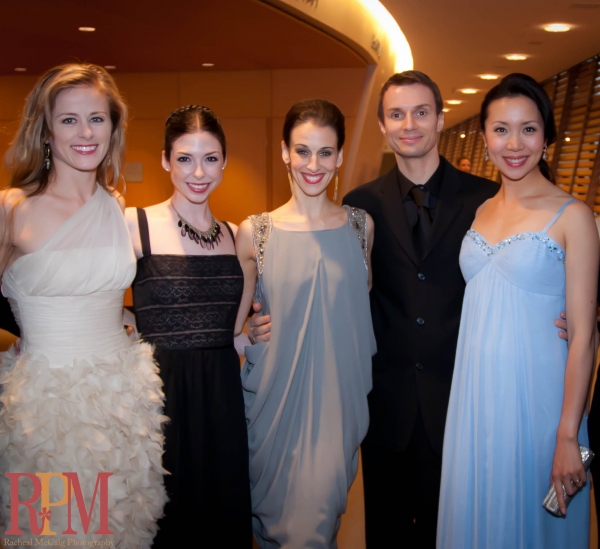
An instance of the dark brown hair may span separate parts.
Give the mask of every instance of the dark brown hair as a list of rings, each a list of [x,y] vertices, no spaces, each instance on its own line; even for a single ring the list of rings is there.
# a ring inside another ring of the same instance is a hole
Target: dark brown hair
[[[170,114],[165,123],[165,130],[164,149],[166,157],[169,161],[174,141],[183,135],[200,131],[206,131],[215,137],[220,143],[222,150],[223,158],[226,159],[226,140],[224,132],[218,118],[212,110],[207,107],[198,105],[187,105],[176,110]]]
[[[383,98],[386,91],[393,86],[404,86],[420,84],[430,89],[434,97],[436,112],[437,116],[442,112],[443,106],[443,102],[439,88],[436,83],[425,74],[419,71],[413,70],[410,70],[392,75],[384,84],[380,92],[379,98],[377,116],[382,123],[384,118],[383,107]]]
[[[305,122],[310,121],[319,126],[324,127],[331,127],[335,132],[337,136],[337,149],[339,150],[343,147],[345,140],[345,120],[344,116],[340,110],[335,104],[323,99],[312,99],[299,102],[292,106],[286,115],[283,128],[283,140],[288,148],[290,145],[290,140],[291,132],[296,125]]]

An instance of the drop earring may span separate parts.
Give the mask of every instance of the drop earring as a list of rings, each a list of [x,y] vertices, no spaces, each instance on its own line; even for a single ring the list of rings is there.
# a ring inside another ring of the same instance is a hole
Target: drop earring
[[[542,157],[544,161],[548,161],[549,157],[549,155],[547,151],[547,145],[544,145],[543,150],[543,152]]]
[[[337,200],[338,194],[338,185],[339,175],[339,171],[340,170],[336,169],[335,180],[333,198],[333,200],[334,204]]]
[[[484,161],[487,162],[489,161],[489,154],[487,146],[485,149],[484,157]]]
[[[288,178],[292,195],[295,196],[295,187],[291,174],[291,170],[289,165],[287,163],[286,165]]]
[[[44,160],[44,166],[46,170],[49,170],[51,165],[50,154],[50,148],[48,143],[45,143],[44,146],[45,159]]]

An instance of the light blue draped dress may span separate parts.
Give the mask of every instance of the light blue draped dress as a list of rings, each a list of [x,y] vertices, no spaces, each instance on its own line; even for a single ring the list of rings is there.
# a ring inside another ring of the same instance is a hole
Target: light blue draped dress
[[[357,472],[359,446],[367,432],[369,418],[367,396],[372,387],[371,358],[376,350],[370,312],[366,263],[366,215],[364,211],[348,207],[348,224],[330,230],[308,231],[287,231],[274,226],[268,214],[252,217],[259,276],[256,296],[264,311],[271,313],[272,325],[270,341],[247,347],[242,376],[250,452],[249,462],[254,534],[261,549],[335,549],[341,515],[345,512],[348,492]]]
[[[573,198],[563,205],[543,231],[517,234],[491,247],[476,230],[468,230],[462,245],[460,265],[467,284],[463,306],[454,373],[444,439],[442,478],[437,537],[437,548],[576,549],[589,547],[589,482],[572,500],[565,517],[557,518],[542,508],[542,501],[548,490],[556,440],[556,431],[561,414],[568,343],[559,338],[553,322],[565,308],[565,251],[546,233]],[[585,417],[579,431],[579,444],[588,445]]]

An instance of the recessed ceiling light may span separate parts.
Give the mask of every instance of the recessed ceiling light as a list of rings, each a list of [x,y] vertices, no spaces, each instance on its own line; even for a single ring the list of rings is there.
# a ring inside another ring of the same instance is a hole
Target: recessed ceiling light
[[[565,141],[568,142],[570,142],[570,137],[565,137]]]
[[[464,88],[466,89],[459,89],[458,91],[464,94],[470,95],[472,94],[476,94],[478,90],[476,89],[468,88]]]
[[[544,25],[543,28],[545,31],[550,32],[558,33],[565,32],[569,31],[571,28],[571,26],[567,24],[561,23],[551,23],[553,24]]]
[[[104,68],[106,68],[108,70],[112,70],[116,69],[116,66],[114,65],[105,65]]]
[[[461,139],[463,139],[467,136],[466,135],[465,133],[461,133],[460,136]]]
[[[214,63],[202,63],[202,66],[205,67],[213,67],[214,65]]]
[[[527,55],[521,54],[509,54],[505,56],[506,59],[510,61],[520,61],[525,60],[527,59]]]
[[[95,32],[97,28],[91,27],[82,26],[77,29],[82,32]]]
[[[450,111],[452,109],[448,108],[444,108],[443,107],[442,112],[446,113]]]
[[[23,67],[18,67],[14,69],[16,72],[26,72],[27,69]]]
[[[485,80],[497,80],[499,77],[499,75],[495,74],[480,74],[482,75],[478,75],[480,79]]]
[[[461,100],[451,99],[452,100],[447,100],[446,102],[451,105],[459,105],[463,102]]]

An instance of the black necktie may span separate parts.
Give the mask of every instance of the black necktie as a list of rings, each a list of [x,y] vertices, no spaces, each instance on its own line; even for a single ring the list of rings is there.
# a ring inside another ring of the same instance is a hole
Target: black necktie
[[[417,219],[416,223],[413,227],[413,240],[419,257],[422,258],[431,233],[432,223],[431,213],[429,207],[429,192],[422,186],[414,185],[409,192],[417,207]]]

